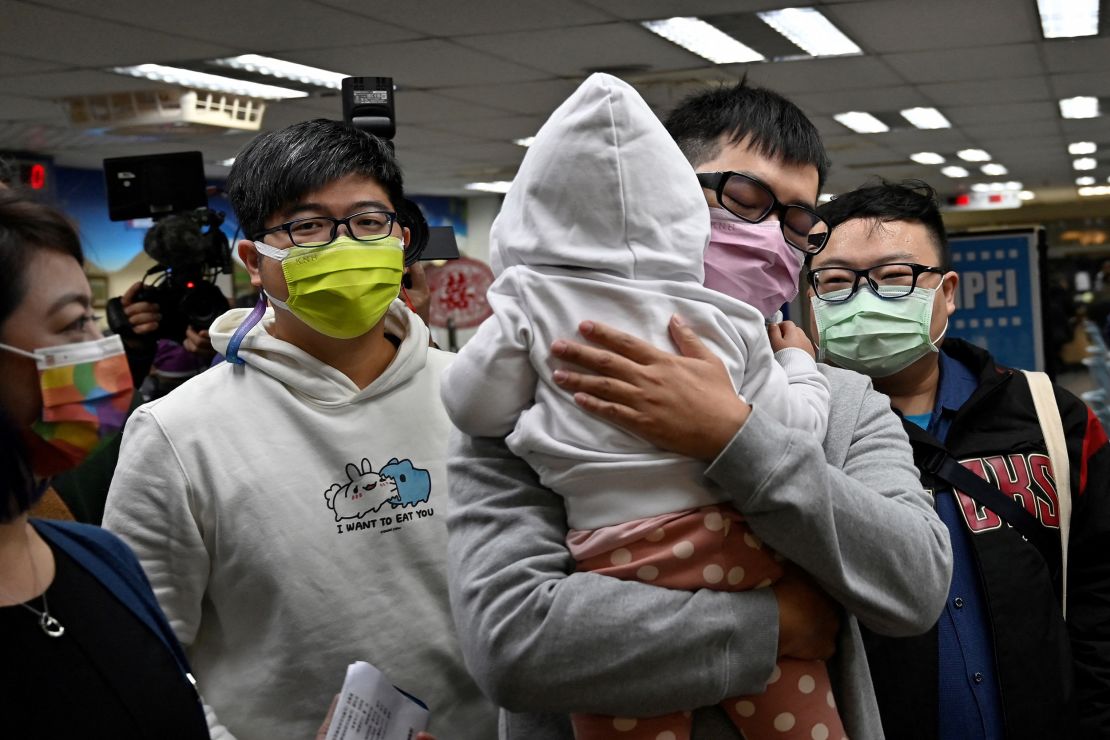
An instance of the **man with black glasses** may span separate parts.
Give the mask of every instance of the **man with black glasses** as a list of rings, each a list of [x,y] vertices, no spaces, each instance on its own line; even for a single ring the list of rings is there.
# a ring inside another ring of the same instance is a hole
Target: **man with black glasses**
[[[762,693],[775,680],[778,656],[827,660],[833,690],[824,698],[836,705],[853,740],[883,736],[859,631],[860,622],[883,634],[911,635],[929,628],[942,608],[952,563],[947,536],[919,482],[907,441],[884,396],[856,373],[821,366],[831,389],[828,428],[823,440],[787,428],[758,404],[751,406],[738,397],[724,365],[677,316],[668,326],[679,355],[598,323],[584,321],[579,328],[589,345],[562,339],[553,343],[553,355],[591,370],[585,374],[560,368],[550,378],[582,407],[662,449],[702,462],[706,479],[720,488],[762,541],[798,567],[772,586],[739,593],[670,590],[578,571],[567,546],[567,509],[501,439],[457,436],[452,441],[449,474],[454,511],[449,522],[452,605],[468,667],[488,695],[504,707],[502,737],[542,740],[573,737],[568,716],[573,711],[633,718],[693,709],[693,739],[740,736],[715,704],[725,697]],[[800,213],[811,212],[828,163],[816,129],[798,108],[775,93],[741,84],[688,98],[667,118],[667,127],[700,179],[714,225],[706,255],[706,284],[725,292],[742,290],[765,317],[773,313],[797,291],[801,252],[819,230],[819,218],[798,229]],[[732,263],[732,241],[755,247],[754,231],[764,252],[741,267]],[[798,328],[784,323],[771,331],[792,335]],[[638,738],[629,719],[614,725]],[[577,308],[584,320],[591,317],[589,304]]]
[[[238,251],[262,297],[257,308],[229,310],[210,329],[213,346],[229,360],[136,411],[128,423],[103,522],[133,546],[177,635],[190,653],[214,738],[312,738],[352,661],[369,661],[397,686],[423,700],[431,710],[431,730],[440,737],[486,739],[496,735],[494,710],[466,672],[455,637],[446,596],[446,439],[450,424],[439,401],[438,378],[453,356],[429,347],[428,328],[399,299],[409,233],[397,223],[396,208],[404,197],[400,170],[390,148],[379,139],[335,121],[315,120],[258,136],[238,154],[226,187],[247,239],[238,242]]]
[[[1110,471],[1110,446],[1097,418],[1076,397],[1035,373],[1031,376],[997,365],[987,351],[945,335],[955,304],[958,275],[951,271],[945,231],[932,189],[921,183],[883,183],[843,194],[818,210],[834,229],[826,249],[812,257],[808,279],[814,319],[812,331],[825,361],[869,375],[903,418],[921,474],[950,533],[955,559],[949,598],[938,623],[924,636],[896,639],[865,632],[865,645],[888,738],[1104,738],[1110,735]],[[1037,408],[1037,384],[1044,380],[1044,406]],[[1053,450],[1055,439],[1066,454]]]

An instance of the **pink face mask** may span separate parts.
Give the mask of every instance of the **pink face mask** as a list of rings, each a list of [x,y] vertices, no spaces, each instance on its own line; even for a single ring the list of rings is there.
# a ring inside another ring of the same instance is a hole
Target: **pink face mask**
[[[721,208],[710,208],[711,224],[711,237],[704,255],[704,286],[750,304],[765,317],[769,317],[797,295],[802,255],[786,242],[778,221],[768,220],[754,224],[746,222]]]

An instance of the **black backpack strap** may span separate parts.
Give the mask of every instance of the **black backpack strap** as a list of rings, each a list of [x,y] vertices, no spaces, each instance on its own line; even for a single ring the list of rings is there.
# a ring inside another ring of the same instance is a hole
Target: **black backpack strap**
[[[1049,562],[1055,562],[1049,558],[1060,550],[1049,533],[1034,516],[1012,498],[1004,494],[996,487],[963,466],[944,448],[934,447],[917,460],[926,471],[969,496],[979,504],[989,509],[1008,523],[1028,541],[1036,547]]]

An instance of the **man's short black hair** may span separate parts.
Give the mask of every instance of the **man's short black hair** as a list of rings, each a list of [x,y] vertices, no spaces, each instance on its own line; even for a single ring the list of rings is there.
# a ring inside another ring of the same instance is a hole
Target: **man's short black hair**
[[[872,220],[878,225],[896,220],[923,224],[934,243],[938,257],[937,267],[947,270],[951,269],[948,241],[935,190],[922,180],[908,180],[897,184],[881,178],[877,181],[837,196],[816,209],[834,231],[840,223],[859,218]]]
[[[351,174],[372,178],[382,185],[396,209],[404,197],[401,171],[391,148],[387,142],[342,122],[324,119],[317,119],[291,125],[283,129],[258,135],[237,155],[226,182],[227,196],[235,211],[246,238],[254,238],[271,216],[306,195]]]
[[[666,117],[665,126],[691,164],[696,167],[715,158],[721,150],[723,134],[733,146],[747,139],[749,145],[756,153],[794,165],[812,165],[817,168],[819,188],[824,184],[830,162],[816,127],[796,105],[773,91],[748,85],[745,77],[732,87],[723,86],[687,97]]]

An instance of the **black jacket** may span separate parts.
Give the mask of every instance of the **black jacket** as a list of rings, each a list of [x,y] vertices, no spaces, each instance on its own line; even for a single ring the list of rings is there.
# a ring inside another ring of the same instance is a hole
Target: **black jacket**
[[[1068,573],[1068,620],[1066,625],[1060,611],[1059,536],[1056,489],[1045,445],[1026,378],[1019,372],[997,366],[987,352],[960,340],[948,339],[943,351],[978,373],[979,386],[953,419],[946,441],[949,452],[966,467],[1017,499],[1050,530],[1056,551],[1043,554],[1010,527],[957,490],[968,525],[992,625],[994,649],[1007,738],[1110,738],[1110,446],[1099,422],[1082,401],[1061,388],[1055,387],[1071,466],[1072,510]],[[864,638],[886,736],[893,738],[936,738],[937,732],[938,676],[937,630],[912,638],[887,638],[865,631]],[[925,487],[934,491],[951,487],[927,473],[929,457],[939,443],[913,423],[904,422]]]

